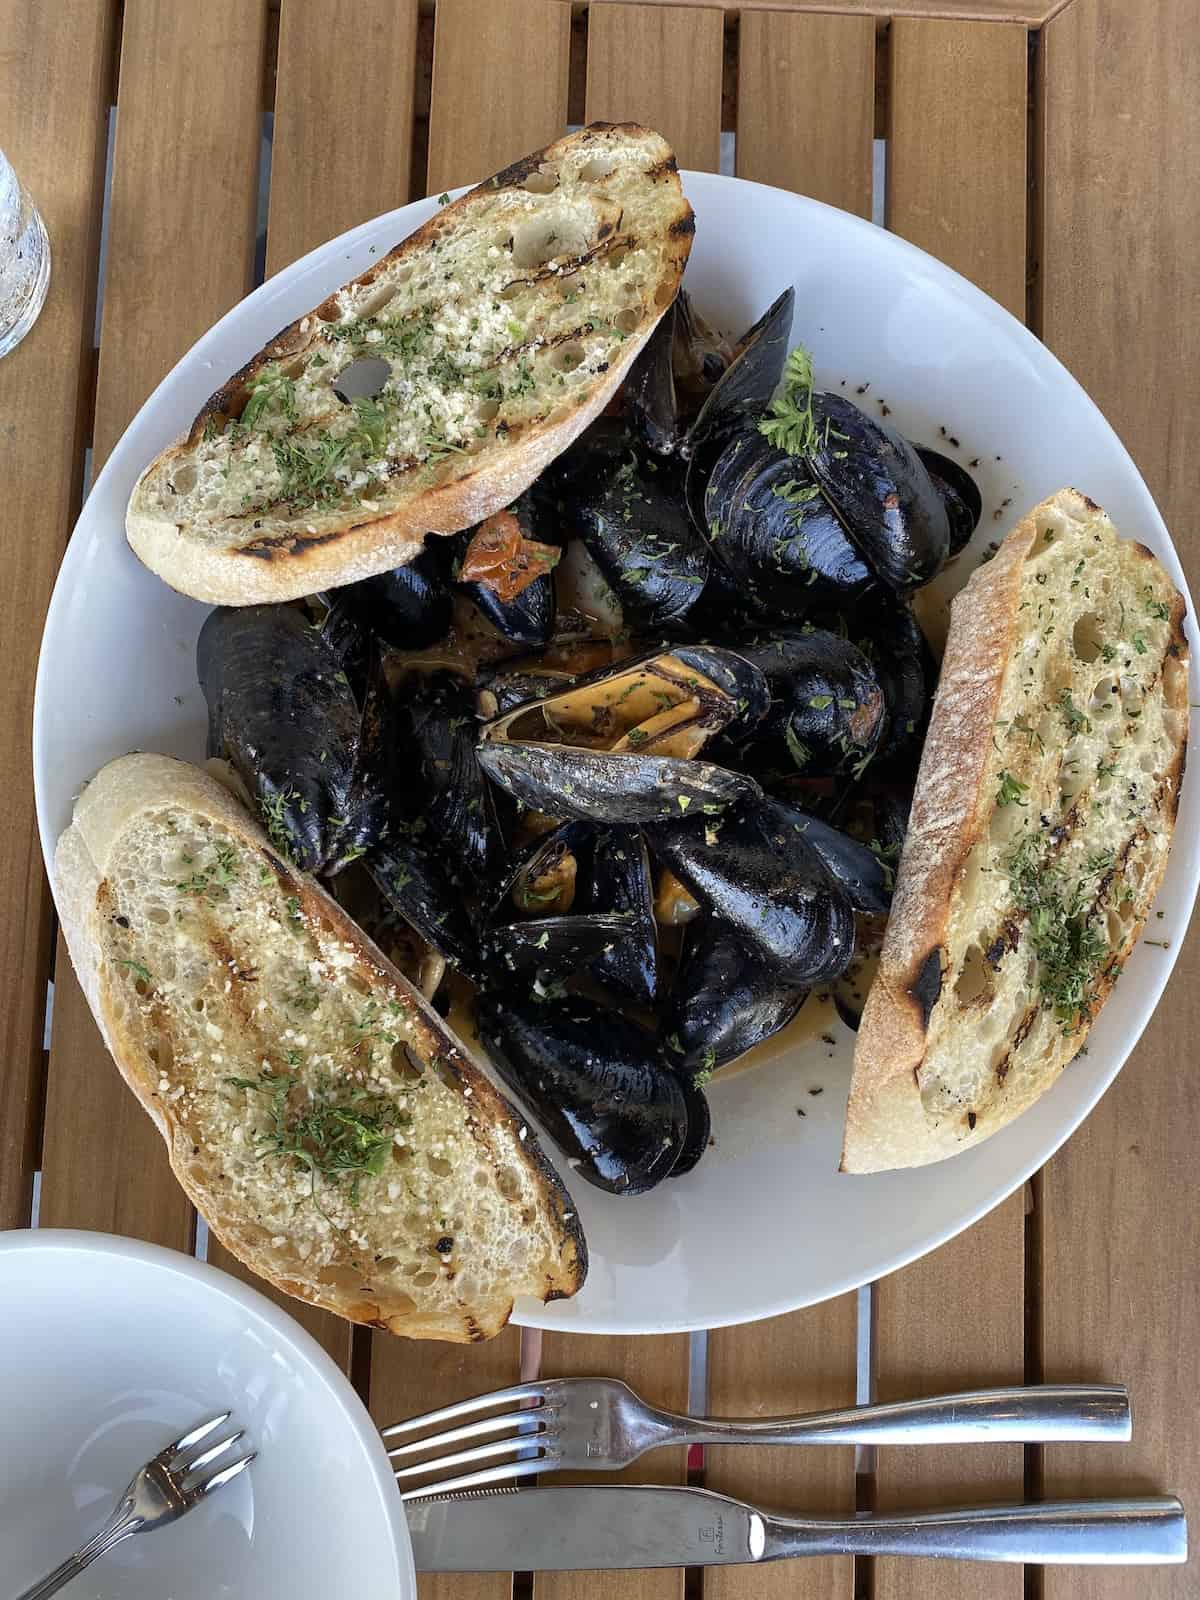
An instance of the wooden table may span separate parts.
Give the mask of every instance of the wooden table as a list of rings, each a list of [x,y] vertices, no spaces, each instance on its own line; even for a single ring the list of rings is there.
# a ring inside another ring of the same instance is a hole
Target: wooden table
[[[1200,37],[1191,0],[749,0],[739,5],[492,0],[164,0],[0,0],[0,140],[39,201],[52,238],[55,273],[35,332],[0,367],[4,673],[0,677],[0,863],[3,1053],[0,1075],[0,1226],[26,1227],[40,1169],[40,1224],[110,1230],[192,1250],[196,1219],[169,1174],[160,1141],[108,1062],[54,931],[34,826],[29,740],[34,673],[43,614],[91,461],[97,468],[149,390],[192,341],[257,282],[330,235],[409,199],[479,177],[583,120],[637,118],[663,130],[686,167],[717,168],[723,131],[736,134],[736,172],[871,215],[874,139],[886,140],[886,224],[953,264],[1030,324],[1077,374],[1124,436],[1164,511],[1185,561],[1200,555],[1194,517],[1200,357],[1200,95]],[[1199,1366],[1200,1079],[1189,1054],[1200,1034],[1200,950],[1193,940],[1150,1030],[1097,1112],[1028,1187],[955,1242],[865,1292],[771,1322],[698,1337],[631,1340],[507,1334],[486,1347],[411,1346],[288,1304],[350,1373],[381,1422],[516,1378],[519,1368],[623,1375],[651,1399],[681,1405],[705,1354],[710,1408],[748,1414],[1023,1378],[1124,1378],[1134,1391],[1136,1441],[1128,1448],[897,1450],[856,1461],[850,1451],[708,1453],[706,1482],[784,1507],[835,1510],[1038,1492],[1173,1489],[1200,1508],[1195,1392]],[[1197,1593],[1195,1566],[1136,1573],[826,1561],[761,1570],[718,1569],[703,1580],[708,1600],[816,1599],[1165,1600]],[[421,1591],[440,1600],[493,1600],[534,1587],[539,1599],[680,1600],[700,1579],[673,1573],[429,1580]],[[106,272],[96,313],[105,151],[112,166]],[[686,1470],[680,1455],[660,1455],[642,1470],[672,1481]],[[269,182],[264,261],[255,244],[259,195]],[[43,1037],[47,975],[57,978],[49,1050]],[[262,130],[273,113],[269,171]]]

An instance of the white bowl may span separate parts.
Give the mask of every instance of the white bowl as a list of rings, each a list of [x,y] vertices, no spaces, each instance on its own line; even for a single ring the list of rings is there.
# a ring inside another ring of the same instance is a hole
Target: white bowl
[[[133,1537],[94,1563],[75,1587],[90,1600],[323,1600],[345,1594],[380,1600],[413,1600],[416,1589],[407,1525],[382,1440],[348,1381],[316,1342],[268,1300],[217,1269],[163,1248],[93,1233],[43,1230],[0,1234],[0,1524],[4,1593],[20,1593],[99,1530],[138,1467],[191,1427],[228,1409],[260,1453],[249,1469],[171,1526]]]
[[[841,1125],[854,1044],[848,1030],[835,1024],[832,1048],[816,1037],[799,1049],[777,1044],[770,1064],[711,1089],[716,1146],[691,1175],[635,1199],[615,1198],[567,1177],[590,1243],[591,1277],[576,1300],[517,1307],[519,1323],[597,1333],[652,1333],[743,1322],[792,1310],[874,1279],[933,1248],[998,1204],[1062,1143],[1110,1083],[1154,1010],[1186,927],[1200,875],[1200,787],[1184,786],[1176,839],[1154,931],[1171,949],[1137,947],[1082,1056],[1036,1106],[986,1144],[933,1168],[867,1177],[838,1176]],[[1040,342],[999,306],[941,263],[871,224],[797,195],[711,174],[685,173],[684,185],[697,213],[697,238],[685,282],[703,310],[727,330],[740,333],[789,282],[797,287],[794,338],[812,349],[820,382],[881,408],[911,437],[973,462],[986,504],[975,555],[1031,505],[1068,483],[1105,505],[1121,531],[1154,549],[1181,590],[1185,580],[1160,515],[1130,458],[1091,400]],[[35,774],[43,849],[49,857],[81,784],[106,761],[135,747],[202,759],[207,716],[195,677],[194,646],[206,608],[177,596],[138,564],[123,540],[123,511],[135,477],[156,452],[186,428],[212,390],[276,332],[434,213],[432,199],[402,208],[326,244],[267,282],[205,335],[151,396],[118,444],[84,506],[46,620],[35,707]],[[974,563],[963,559],[938,584],[961,583]]]

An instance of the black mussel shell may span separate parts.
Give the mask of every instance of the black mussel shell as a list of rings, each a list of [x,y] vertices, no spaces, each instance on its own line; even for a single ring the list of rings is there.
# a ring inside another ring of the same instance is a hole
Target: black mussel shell
[[[685,1145],[688,1123],[686,1100],[677,1079],[659,1061],[653,1036],[621,1015],[579,995],[553,1000],[484,992],[477,1001],[478,1032],[502,1080],[518,1095],[568,1157],[572,1170],[596,1186],[614,1194],[636,1194],[650,1190],[673,1170]]]
[[[491,625],[504,637],[514,643],[529,646],[544,645],[549,639],[553,629],[555,613],[554,583],[551,573],[541,573],[511,600],[503,600],[488,586],[479,582],[463,583],[458,586]]]
[[[684,1145],[669,1175],[674,1178],[683,1176],[692,1171],[709,1148],[711,1141],[711,1112],[703,1089],[696,1081],[680,1078],[687,1114],[687,1131]]]
[[[552,978],[563,978],[599,962],[633,932],[635,919],[632,913],[607,912],[603,913],[580,913],[531,919],[492,928],[485,939],[485,958],[497,979],[505,972],[523,975],[542,973]]]
[[[698,600],[709,572],[709,556],[704,541],[693,528],[683,503],[679,470],[673,463],[640,455],[632,450],[563,506],[570,533],[578,533],[594,563],[617,596],[625,622],[656,628],[680,621]]]
[[[812,815],[796,810],[793,817],[803,825],[805,840],[817,853],[828,870],[845,892],[854,910],[867,915],[886,915],[891,905],[894,871],[867,846],[843,831]]]
[[[731,343],[711,328],[696,308],[686,290],[680,289],[673,304],[675,315],[674,324],[673,365],[676,412],[682,421],[691,421],[697,415],[708,395],[720,380],[735,354]]]
[[[885,694],[870,660],[855,645],[828,630],[810,627],[782,630],[741,645],[738,651],[767,678],[771,694],[770,709],[743,746],[755,771],[770,766],[812,777],[862,770],[874,755],[886,725]],[[734,728],[731,736],[740,738],[740,729]]]
[[[478,982],[483,974],[478,937],[464,902],[463,890],[452,874],[435,839],[428,837],[427,831],[394,823],[387,838],[370,851],[363,862],[387,904],[457,969]]]
[[[673,983],[663,1026],[666,1060],[686,1079],[705,1078],[710,1071],[738,1057],[780,1030],[797,1014],[809,991],[786,982],[744,939],[712,918],[689,930]]]
[[[869,416],[847,398],[834,392],[813,395],[813,415],[819,445],[806,459],[811,473],[843,523],[850,538],[880,579],[896,592],[906,593],[929,582],[939,572],[949,553],[950,531],[945,505],[913,447],[882,419]]]
[[[726,817],[648,826],[647,839],[654,854],[669,867],[699,901],[705,916],[737,935],[783,985],[799,990],[835,978],[852,958],[855,916],[848,897],[804,836],[804,819],[790,807],[764,797],[744,803]]]
[[[598,828],[592,831],[589,848],[581,853],[577,903],[594,914],[619,914],[628,920],[625,933],[608,948],[600,952],[591,969],[598,981],[642,1005],[653,1006],[657,997],[658,971],[657,926],[654,918],[652,885],[645,843],[636,829]]]
[[[453,670],[406,671],[395,694],[391,729],[395,795],[399,808],[408,819],[423,821],[468,890],[478,890],[497,877],[503,851],[490,791],[475,756],[476,725],[473,688]]]
[[[869,656],[881,686],[887,708],[887,725],[877,750],[877,765],[919,757],[938,676],[937,665],[917,619],[907,605],[899,604],[872,611],[857,623],[863,634],[855,640],[861,650]]]
[[[536,538],[549,542],[560,542],[575,530],[563,527],[563,512],[591,494],[598,482],[605,480],[633,455],[637,456],[638,450],[625,418],[602,414],[569,447],[546,467],[529,492]]]
[[[688,434],[687,445],[689,460],[686,478],[686,501],[698,532],[707,533],[704,500],[708,477],[731,434],[757,424],[780,381],[787,354],[794,304],[794,290],[788,287],[744,335],[729,366],[706,399]]]
[[[215,609],[204,622],[197,646],[198,676],[209,710],[208,754],[229,761],[263,815],[274,843],[306,871],[329,874],[364,852],[383,829],[383,799],[364,771],[363,716],[340,657],[301,611],[289,605]]]
[[[727,695],[735,709],[732,723],[743,730],[753,728],[769,713],[772,701],[772,691],[767,675],[754,663],[740,652],[725,647],[706,644],[684,644],[672,647],[672,654],[686,666],[699,672]]]
[[[758,611],[776,617],[804,618],[823,606],[853,604],[878,586],[874,574],[801,460],[775,447],[751,425],[733,434],[713,466],[703,498],[711,549],[719,561],[750,594]]]
[[[576,680],[567,690],[502,715],[484,727],[477,758],[489,776],[525,804],[552,816],[631,824],[704,810],[715,811],[758,788],[750,778],[694,759],[706,742],[739,714],[737,699],[698,668],[664,650],[634,662],[624,662]],[[747,674],[749,669],[729,661],[728,672]]]
[[[960,553],[970,540],[982,516],[982,495],[973,477],[960,463],[933,450],[919,445],[914,447],[945,507],[950,529],[949,557]]]
[[[478,691],[476,701],[478,715],[484,720],[490,720],[529,702],[543,699],[568,687],[572,679],[572,674],[562,671],[525,667],[518,669],[497,671],[484,681]]]
[[[452,603],[449,581],[452,553],[449,541],[430,535],[423,547],[408,564],[338,589],[331,598],[361,626],[368,629],[389,646],[405,650],[422,649],[445,637],[451,625]]]
[[[630,428],[635,438],[648,449],[658,455],[671,455],[678,448],[682,434],[677,414],[673,359],[677,302],[672,302],[663,315],[631,368],[623,386],[623,392]]]
[[[350,609],[342,601],[338,592],[334,591],[330,598],[331,603],[321,627],[322,636],[338,660],[342,670],[346,675],[359,706],[364,702],[372,658],[375,653],[371,631],[359,621]]]

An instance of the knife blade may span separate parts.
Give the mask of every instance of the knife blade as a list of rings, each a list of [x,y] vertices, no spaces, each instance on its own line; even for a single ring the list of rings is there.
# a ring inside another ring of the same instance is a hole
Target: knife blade
[[[1175,1497],[1157,1496],[983,1506],[849,1518],[801,1518],[768,1513],[711,1491],[681,1487],[588,1486],[490,1490],[406,1502],[417,1571],[491,1572],[630,1569],[721,1565],[815,1555],[898,1555],[990,1561],[1089,1564],[1159,1564],[1186,1561],[1187,1529],[1184,1509]]]
[[[484,1491],[439,1499],[416,1499],[405,1504],[418,1572],[547,1570],[630,1569],[751,1562],[761,1558],[765,1543],[763,1518],[751,1508],[721,1495],[697,1489],[589,1485]]]

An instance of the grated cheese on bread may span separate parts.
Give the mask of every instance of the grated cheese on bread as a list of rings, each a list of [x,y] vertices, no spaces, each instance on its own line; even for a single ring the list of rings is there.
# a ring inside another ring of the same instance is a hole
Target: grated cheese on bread
[[[185,439],[152,461],[133,490],[126,518],[127,540],[141,560],[173,587],[202,601],[239,605],[292,599],[394,568],[413,558],[427,532],[458,532],[511,503],[605,406],[678,288],[695,228],[670,148],[659,135],[636,125],[595,124],[519,161],[444,209],[370,269],[284,331],[211,397]],[[356,364],[370,392],[351,398],[347,369]]]
[[[1140,934],[1165,870],[1184,768],[1189,715],[1184,600],[1146,547],[1119,537],[1105,512],[1075,490],[1062,490],[1023,519],[953,602],[951,626],[878,973],[863,1010],[846,1121],[842,1170],[864,1172],[935,1162],[986,1139],[1040,1097],[1079,1050]]]
[[[573,1206],[525,1122],[474,1065],[428,1004],[316,884],[281,861],[261,829],[215,779],[184,763],[156,755],[133,755],[110,763],[85,789],[55,852],[56,894],[68,946],[93,1012],[121,1073],[163,1135],[176,1176],[213,1231],[251,1269],[292,1295],[348,1318],[407,1336],[468,1342],[490,1337],[504,1327],[518,1294],[548,1300],[576,1293],[586,1272],[586,1252]]]

